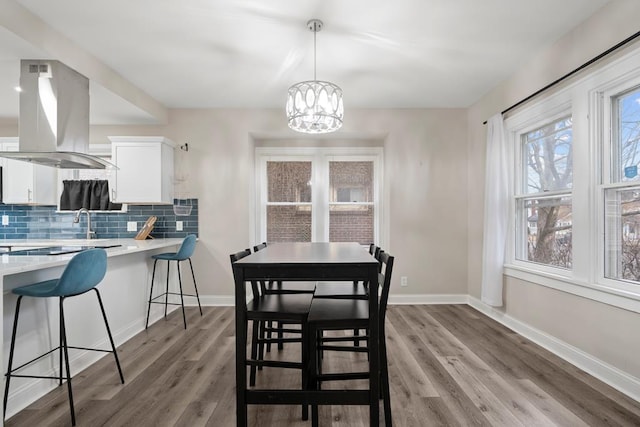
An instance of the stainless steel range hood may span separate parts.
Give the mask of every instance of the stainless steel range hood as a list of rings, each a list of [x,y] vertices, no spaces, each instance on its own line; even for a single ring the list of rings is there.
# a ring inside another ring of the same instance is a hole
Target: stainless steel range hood
[[[38,164],[66,169],[95,169],[116,168],[114,165],[96,156],[89,155],[89,80],[85,77],[60,62],[52,60],[21,60],[20,88],[19,152],[0,152],[0,157],[26,161]]]

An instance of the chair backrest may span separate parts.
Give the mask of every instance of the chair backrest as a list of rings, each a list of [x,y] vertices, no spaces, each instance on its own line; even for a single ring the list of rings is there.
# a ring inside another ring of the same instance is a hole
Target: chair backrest
[[[393,267],[394,261],[394,257],[381,250],[379,254],[380,265],[384,267],[379,274],[379,284],[382,288],[379,304],[379,316],[381,328],[383,328],[385,319],[386,310],[390,288]]]
[[[230,255],[230,259],[234,276],[235,281],[235,271],[233,268],[233,263],[247,256],[251,255],[251,250],[248,248],[244,250]],[[253,281],[252,280],[251,285],[253,297],[256,298],[260,295],[257,282]]]
[[[91,289],[100,283],[106,274],[107,266],[107,255],[104,249],[97,248],[86,250],[78,253],[70,260],[57,283],[54,293],[56,295],[70,296],[83,293]]]
[[[258,251],[266,248],[267,246],[267,242],[263,242],[259,244],[254,246],[253,248],[254,252],[258,252]]]
[[[185,260],[191,257],[194,251],[197,239],[195,235],[189,235],[184,238],[181,246],[176,254],[176,259]]]

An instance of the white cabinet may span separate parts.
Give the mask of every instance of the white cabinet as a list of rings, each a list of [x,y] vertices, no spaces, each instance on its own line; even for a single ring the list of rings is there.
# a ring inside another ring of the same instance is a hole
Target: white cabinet
[[[133,203],[144,204],[148,203],[173,204],[174,158],[174,150],[176,145],[168,139],[163,137],[108,137],[111,141],[112,154],[111,161],[119,168],[116,172],[112,190],[112,201],[119,203]]]
[[[26,204],[57,205],[57,190],[56,185],[57,169],[50,167],[32,164],[27,162],[2,158],[0,164],[2,167],[2,188],[3,194],[2,201],[6,204]],[[19,147],[18,138],[0,138],[0,151],[18,151]]]

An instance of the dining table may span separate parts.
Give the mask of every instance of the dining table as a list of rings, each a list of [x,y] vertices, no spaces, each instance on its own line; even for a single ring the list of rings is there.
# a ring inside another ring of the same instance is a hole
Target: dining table
[[[265,248],[233,263],[235,286],[236,354],[236,411],[238,427],[246,427],[248,422],[247,411],[248,405],[270,404],[283,405],[307,405],[311,404],[326,405],[369,405],[370,426],[379,426],[379,398],[380,376],[378,308],[378,292],[369,292],[369,389],[318,390],[302,387],[298,389],[263,389],[247,388],[247,314],[246,310],[247,298],[246,283],[262,280],[300,281],[315,281],[319,287],[323,282],[342,281],[360,281],[368,283],[377,283],[379,262],[368,252],[368,248],[354,242],[285,242],[271,243]]]

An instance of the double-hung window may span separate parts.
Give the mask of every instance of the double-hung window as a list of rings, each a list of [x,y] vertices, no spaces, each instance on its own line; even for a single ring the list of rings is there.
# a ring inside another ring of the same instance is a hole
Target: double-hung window
[[[514,150],[513,211],[510,243],[505,271],[510,276],[640,312],[640,66],[640,49],[636,49],[568,83],[554,92],[505,117],[505,129]]]
[[[640,85],[631,88],[623,87],[621,91],[606,91],[602,99],[608,129],[610,140],[608,146],[605,172],[603,177],[605,242],[604,249],[604,276],[609,279],[640,283],[640,177],[638,171],[640,163]]]
[[[529,262],[568,269],[572,268],[572,186],[573,176],[572,145],[573,141],[572,130],[572,119],[569,115],[553,119],[541,126],[518,134],[519,150],[518,149],[519,192],[516,196],[516,259]]]
[[[301,148],[261,147],[256,149],[257,173],[256,177],[257,201],[256,241],[281,242],[357,242],[363,244],[376,243],[381,244],[380,227],[382,220],[381,198],[382,166],[382,150],[378,148]]]

